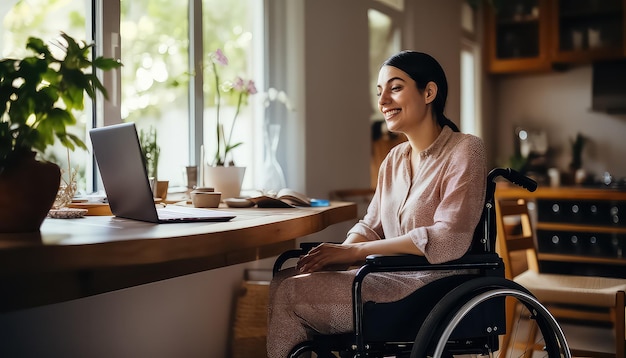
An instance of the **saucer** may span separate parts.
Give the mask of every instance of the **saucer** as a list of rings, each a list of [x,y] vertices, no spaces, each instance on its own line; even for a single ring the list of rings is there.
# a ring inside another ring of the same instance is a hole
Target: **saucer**
[[[245,198],[228,198],[224,200],[228,207],[233,208],[244,208],[251,207],[255,205],[255,203]]]

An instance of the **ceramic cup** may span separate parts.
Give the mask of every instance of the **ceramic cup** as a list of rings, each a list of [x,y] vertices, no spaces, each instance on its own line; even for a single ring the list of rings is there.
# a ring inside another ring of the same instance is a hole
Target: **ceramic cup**
[[[191,197],[192,203],[194,207],[201,208],[216,208],[219,206],[221,199],[221,193],[212,191],[197,191],[195,190],[191,192]]]

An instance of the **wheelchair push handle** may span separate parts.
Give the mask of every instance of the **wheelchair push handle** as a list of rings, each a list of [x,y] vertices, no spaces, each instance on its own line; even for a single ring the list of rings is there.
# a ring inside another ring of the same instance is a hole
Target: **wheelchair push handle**
[[[488,182],[493,182],[496,178],[500,176],[515,184],[524,188],[533,193],[537,188],[537,182],[513,169],[509,168],[497,168],[492,170],[489,174],[488,178]]]

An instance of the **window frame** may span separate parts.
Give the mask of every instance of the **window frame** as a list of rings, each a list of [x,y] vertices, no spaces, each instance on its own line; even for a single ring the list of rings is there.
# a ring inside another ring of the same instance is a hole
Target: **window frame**
[[[206,55],[203,42],[203,30],[202,26],[203,6],[203,0],[188,0],[189,42],[189,66],[190,72],[197,74],[190,77],[188,89],[189,93],[188,144],[188,152],[189,162],[180,165],[201,166],[201,152],[204,142],[204,89],[203,68]],[[121,9],[120,0],[91,0],[93,8],[93,39],[96,44],[94,56],[104,56],[114,58],[121,61],[121,36],[120,32],[121,16]],[[95,100],[93,121],[91,127],[98,127],[121,123],[121,69],[103,73],[99,71],[98,75],[110,94],[107,102],[100,96]],[[103,188],[94,157],[88,164],[87,173],[91,173],[91,178],[87,177],[86,192],[95,192]],[[254,168],[255,163],[263,162],[262,152],[257,149],[262,143],[262,132],[255,130],[254,140],[250,143],[251,149],[255,156],[247,175],[254,176],[260,169]],[[265,10],[258,20],[254,20],[254,30],[259,32],[259,36],[263,37],[263,43],[267,42],[263,24],[266,20]],[[259,108],[258,101],[251,100],[249,104],[256,117],[265,114]],[[259,78],[267,77],[267,72],[258,70],[264,68],[265,61],[260,61],[254,68]],[[261,11],[268,5],[267,1],[256,1],[261,4]],[[265,82],[261,79],[255,82],[262,84]],[[91,144],[87,143],[91,153]],[[263,120],[256,120],[257,124]],[[264,55],[263,60],[268,56]]]

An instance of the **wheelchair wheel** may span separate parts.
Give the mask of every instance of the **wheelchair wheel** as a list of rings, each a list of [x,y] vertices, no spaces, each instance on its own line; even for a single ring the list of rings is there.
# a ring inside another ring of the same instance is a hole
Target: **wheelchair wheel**
[[[533,356],[533,352],[539,348],[542,352],[540,356],[550,358],[563,357],[570,358],[571,354],[563,332],[551,313],[523,287],[515,282],[499,277],[483,277],[466,282],[453,290],[440,301],[433,309],[422,325],[415,340],[410,357],[415,358],[432,357],[436,358],[453,356],[454,350],[451,346],[450,336],[465,316],[479,305],[494,300],[501,300],[507,297],[513,298],[528,310],[530,319],[525,323],[534,325],[530,329],[535,329],[541,335],[525,348],[523,352],[517,352],[515,356]],[[480,354],[492,357],[505,357],[507,352],[498,352],[498,345],[490,346],[486,345]],[[497,332],[488,332],[497,338]],[[491,327],[495,331],[500,327]]]

